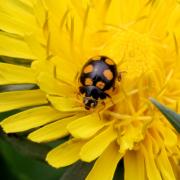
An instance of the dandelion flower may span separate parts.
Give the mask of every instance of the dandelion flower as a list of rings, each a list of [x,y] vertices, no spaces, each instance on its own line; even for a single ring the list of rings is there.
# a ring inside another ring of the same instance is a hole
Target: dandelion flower
[[[149,102],[149,97],[154,97],[163,104],[180,114],[180,65],[179,61],[180,43],[180,3],[175,0],[151,0],[147,1],[131,0],[124,1],[120,0],[84,0],[61,1],[55,0],[0,0],[0,25],[1,29],[0,36],[0,55],[23,59],[31,65],[27,67],[16,64],[15,60],[10,63],[0,63],[0,85],[19,84],[36,84],[39,89],[5,92],[0,94],[0,112],[26,107],[26,110],[11,116],[2,121],[1,125],[6,133],[26,131],[33,128],[37,128],[27,136],[31,140],[37,142],[46,142],[61,138],[71,134],[70,139],[49,152],[46,159],[50,165],[57,168],[70,165],[79,160],[89,162],[96,160],[94,165],[86,180],[112,179],[119,161],[123,158],[125,171],[125,180],[137,179],[142,180],[151,179],[160,180],[164,179],[168,180],[179,179],[180,169],[180,138],[178,133],[161,114]],[[121,75],[121,81],[116,83],[115,90],[108,93],[111,97],[104,100],[105,105],[99,103],[96,109],[86,110],[83,103],[83,98],[79,91],[79,85],[78,78],[84,64],[91,58],[100,55],[106,56],[114,60]]]

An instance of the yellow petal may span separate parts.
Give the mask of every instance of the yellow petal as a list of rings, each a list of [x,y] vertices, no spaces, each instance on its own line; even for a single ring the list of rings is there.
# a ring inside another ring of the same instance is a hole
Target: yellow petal
[[[124,157],[125,176],[125,180],[130,180],[134,179],[135,176],[136,178],[136,180],[145,180],[145,171],[144,158],[141,152],[139,151],[127,151],[127,152]]]
[[[40,73],[40,75],[38,77],[38,81],[40,88],[46,92],[51,95],[57,95],[65,97],[65,96],[69,97],[74,95],[75,93],[75,91],[72,86],[70,86],[64,83],[60,82],[54,78],[52,77],[47,73]],[[52,83],[49,83],[50,82]]]
[[[40,90],[28,90],[24,91],[16,91],[10,92],[0,93],[0,112],[11,110],[24,107],[37,105],[46,104],[48,103],[45,94]]]
[[[61,30],[62,28],[62,24],[66,24],[67,21],[68,23],[67,25],[69,26],[68,18],[67,17],[69,10],[69,5],[68,7],[69,1],[59,1],[51,0],[53,1],[45,0],[44,0],[47,7],[49,13],[48,16],[49,16],[48,21],[48,28],[49,32],[51,32],[50,38],[51,50],[53,53],[54,54],[58,55],[64,59],[67,59],[67,57],[69,62],[70,58],[72,60],[74,59],[74,55],[73,57],[71,49],[70,47],[71,41],[69,38],[69,34],[67,34],[67,30],[66,28],[65,32]],[[72,61],[71,61],[72,63],[74,62]],[[63,43],[63,47],[62,45]]]
[[[11,116],[2,121],[1,126],[2,124],[3,129],[8,133],[13,132],[19,132],[27,130],[33,128],[41,126],[50,122],[69,116],[69,114],[59,112],[53,108],[52,108],[48,106],[40,106],[42,107],[38,107],[28,110],[27,110]]]
[[[49,40],[50,47],[53,54],[58,55],[60,57],[69,61],[70,59],[74,59],[73,55],[72,57],[72,52],[70,47],[71,41],[66,31],[64,32],[60,31],[60,27],[62,22],[60,21],[65,21],[66,23],[66,20],[67,19],[62,20],[62,18],[58,18],[57,21],[59,22],[56,22],[56,18],[54,18],[54,12],[53,15],[50,16],[50,14],[49,14],[50,18],[48,20],[48,27],[47,31],[51,32]],[[66,12],[64,12],[65,16],[65,19],[66,17]],[[62,16],[63,12],[62,12],[58,14],[61,14]],[[65,10],[68,11],[68,9]],[[63,47],[62,45],[63,43]]]
[[[55,14],[59,17],[61,16],[61,13],[60,12],[66,11],[68,7],[69,1],[60,1],[54,0],[48,1],[50,0],[44,0],[45,3],[49,11],[53,12]]]
[[[161,36],[165,35],[166,31],[165,30],[167,29],[168,23],[169,18],[172,13],[174,9],[177,4],[177,2],[173,0],[167,0],[166,3],[162,0],[161,1],[157,1],[155,2],[156,6],[154,6],[154,8],[151,14],[148,18],[149,23],[147,27],[149,28],[148,30],[154,35]]]
[[[105,180],[109,180],[113,179],[113,176],[116,169],[118,163],[122,156],[118,151],[118,147],[116,143],[114,142],[111,144],[110,144],[100,157],[96,160],[95,164],[86,179],[87,180],[98,180],[102,179]]]
[[[173,146],[177,144],[177,136],[173,130],[168,127],[164,127],[161,125],[159,129],[158,129],[163,137],[165,145],[169,146]]]
[[[163,148],[162,148],[160,153],[158,155],[156,159],[157,159],[157,164],[161,173],[163,179],[166,180],[166,179],[169,180],[176,180],[176,178],[173,172],[173,170],[168,158],[168,156],[166,150]]]
[[[36,59],[36,58],[32,53],[29,47],[28,46],[23,40],[19,39],[16,37],[11,36],[6,34],[7,33],[0,32],[0,55],[8,56],[12,57],[32,59]]]
[[[48,153],[47,158],[46,156],[46,161],[52,166],[56,168],[67,166],[72,164],[78,160],[79,160],[79,152],[81,148],[85,142],[80,140],[71,140],[67,142],[61,145],[60,145]]]
[[[124,1],[114,0],[110,3],[110,5],[107,12],[107,18],[106,23],[111,24],[113,24],[119,26],[119,25],[129,23],[135,21],[140,15],[141,10],[142,12],[142,8],[145,3],[140,2],[142,1],[136,0],[128,0]]]
[[[33,141],[38,142],[46,142],[51,141],[56,139],[61,138],[69,134],[69,133],[66,127],[67,127],[68,124],[78,118],[77,116],[71,116],[73,117],[64,118],[66,119],[59,120],[55,122],[45,126],[29,134],[28,138]]]
[[[74,60],[71,61],[66,59],[61,58],[57,56],[56,56],[51,59],[51,60],[55,65],[56,69],[56,73],[57,79],[59,79],[66,82],[70,83],[72,86],[76,87],[76,84],[74,83],[76,79],[75,79],[78,72],[78,69],[76,64]]]
[[[44,27],[45,24],[47,19],[47,10],[44,4],[43,0],[35,0],[33,3],[34,16],[35,16],[37,21],[40,26],[40,27]],[[25,2],[23,3],[26,3],[26,0],[24,0]],[[31,6],[30,4],[29,6]],[[32,1],[31,2],[32,4]]]
[[[33,1],[31,0],[20,0],[21,2],[31,7],[33,6]]]
[[[175,32],[173,33],[177,34],[177,37],[180,37],[179,26],[180,28],[179,20],[180,16],[179,11],[180,13],[180,4],[177,4],[174,10],[173,10],[171,15],[169,19],[168,26],[168,30],[171,32]]]
[[[118,137],[118,142],[120,146],[120,152],[125,154],[126,150],[130,150],[133,149],[135,143],[136,143],[142,140],[143,139],[142,128],[142,124],[140,124],[136,126],[134,126],[130,124],[126,129],[124,134]]]
[[[31,33],[31,35],[26,35],[24,36],[24,40],[28,45],[30,49],[33,54],[33,55],[37,57],[37,59],[43,60],[46,59],[46,48],[41,45],[43,44],[39,44],[41,43],[37,40],[35,35]]]
[[[93,139],[87,142],[82,148],[80,154],[80,156],[83,161],[90,162],[92,161],[102,154],[103,152],[107,147],[117,136],[117,132],[114,130],[112,126],[109,127],[101,133],[93,138]]]
[[[0,63],[0,83],[1,85],[10,84],[27,83],[35,83],[35,76],[32,70],[32,69],[21,66],[18,66],[10,64],[4,63]]]
[[[180,167],[178,163],[177,161],[176,163],[177,159],[176,159],[171,156],[170,155],[169,160],[170,161],[173,171],[173,172],[177,180],[178,179],[179,180],[180,178],[180,172],[179,174],[180,170]]]
[[[50,75],[53,75],[54,73],[54,65],[52,64],[53,63],[47,60],[42,60],[40,61],[33,61],[31,65],[31,67],[37,74],[38,76],[39,74],[40,73],[45,72]]]
[[[25,33],[23,32],[28,32],[29,30],[30,24],[29,26],[23,25],[26,24],[22,22],[14,17],[7,14],[3,12],[0,12],[0,26],[3,30],[8,32],[17,34],[22,35]]]
[[[146,171],[148,179],[162,180],[160,173],[157,166],[155,162],[154,155],[152,149],[152,143],[148,137],[147,137],[145,141],[146,144],[144,146],[142,143],[141,148],[145,159],[145,163]]]
[[[0,3],[0,10],[1,8],[0,17],[0,28],[11,33],[23,35],[26,33],[31,33],[29,32],[37,31],[37,26],[35,17],[33,14],[33,10],[26,2],[26,4],[23,2],[11,0],[1,0]]]
[[[105,126],[105,122],[104,122],[101,120],[100,119],[98,113],[94,113],[80,118],[76,120],[69,124],[67,128],[68,128],[69,132],[74,136],[72,137],[87,139],[85,138],[89,138],[94,135],[97,131],[101,129]]]
[[[77,99],[69,97],[58,97],[49,95],[48,98],[51,103],[52,103],[55,108],[61,111],[67,112],[66,111],[72,112],[76,111],[74,112],[79,111],[85,111],[84,108],[85,107],[80,106],[80,102],[77,102]]]

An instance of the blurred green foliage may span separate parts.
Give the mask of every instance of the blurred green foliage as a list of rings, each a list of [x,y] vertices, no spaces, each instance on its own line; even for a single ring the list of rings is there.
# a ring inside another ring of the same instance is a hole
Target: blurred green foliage
[[[64,171],[64,169],[55,169],[46,164],[45,162],[34,159],[30,156],[25,155],[21,152],[18,152],[14,147],[14,146],[4,139],[0,138],[0,165],[1,169],[0,172],[0,176],[2,180],[41,180],[39,179],[48,180],[59,180],[62,175]]]
[[[171,124],[177,131],[178,132],[180,133],[180,114],[178,114],[174,111],[165,106],[160,103],[155,99],[154,98],[150,98],[150,100],[158,109],[167,119]]]

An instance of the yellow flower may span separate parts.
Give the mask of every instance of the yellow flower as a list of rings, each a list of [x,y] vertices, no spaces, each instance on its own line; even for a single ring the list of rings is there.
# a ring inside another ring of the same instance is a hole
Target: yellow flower
[[[158,180],[171,180],[179,179],[180,169],[180,136],[162,115],[149,102],[149,97],[154,97],[162,103],[180,113],[180,65],[179,61],[180,45],[180,3],[175,0],[151,0],[147,1],[131,0],[70,0],[59,1],[55,0],[1,0],[0,5],[0,26],[3,31],[0,32],[0,55],[25,59],[31,67],[24,67],[16,64],[15,60],[12,64],[0,63],[0,85],[32,83],[38,85],[39,89],[7,92],[0,94],[0,112],[27,107],[28,109],[5,119],[1,124],[6,133],[19,132],[34,128],[40,127],[28,135],[29,139],[36,142],[47,142],[70,135],[70,140],[50,151],[47,157],[48,163],[57,168],[67,166],[79,160],[90,162],[96,159],[95,164],[86,180],[112,179],[118,162],[123,158],[125,171],[125,180],[131,180],[135,178],[139,180],[153,179]],[[122,77],[120,82],[116,81],[116,90],[108,94],[113,98],[105,98],[105,107],[100,103],[95,110],[85,110],[82,98],[78,91],[79,86],[78,79],[82,68],[88,59],[98,55],[105,55],[114,60]]]

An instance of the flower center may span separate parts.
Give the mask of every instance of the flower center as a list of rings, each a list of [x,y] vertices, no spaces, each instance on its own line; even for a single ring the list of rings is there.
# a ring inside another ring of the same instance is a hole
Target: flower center
[[[143,134],[144,128],[148,127],[147,125],[153,120],[154,116],[154,111],[151,106],[148,99],[150,97],[156,97],[161,91],[163,87],[166,77],[164,70],[164,66],[162,58],[159,52],[163,52],[163,47],[150,37],[146,34],[139,34],[133,31],[118,31],[113,37],[109,44],[105,48],[106,53],[110,53],[110,57],[119,60],[118,69],[122,76],[122,80],[119,84],[118,91],[112,99],[115,104],[111,108],[104,112],[105,117],[115,122],[115,127],[119,135],[119,143],[122,144],[122,141],[129,141],[133,148],[133,143],[139,141],[143,139]],[[125,135],[130,138],[125,140],[121,138]],[[136,140],[132,138],[134,132]]]
[[[122,71],[126,71],[126,78],[134,79],[135,78],[139,78],[142,74],[146,74],[153,71],[155,72],[159,69],[163,70],[162,69],[163,65],[158,51],[162,51],[160,45],[147,34],[140,34],[137,32],[129,30],[121,30],[117,29],[114,33],[107,37],[106,41],[108,41],[104,47],[101,53],[102,54],[106,54],[113,59],[117,60],[119,65],[119,70]]]

